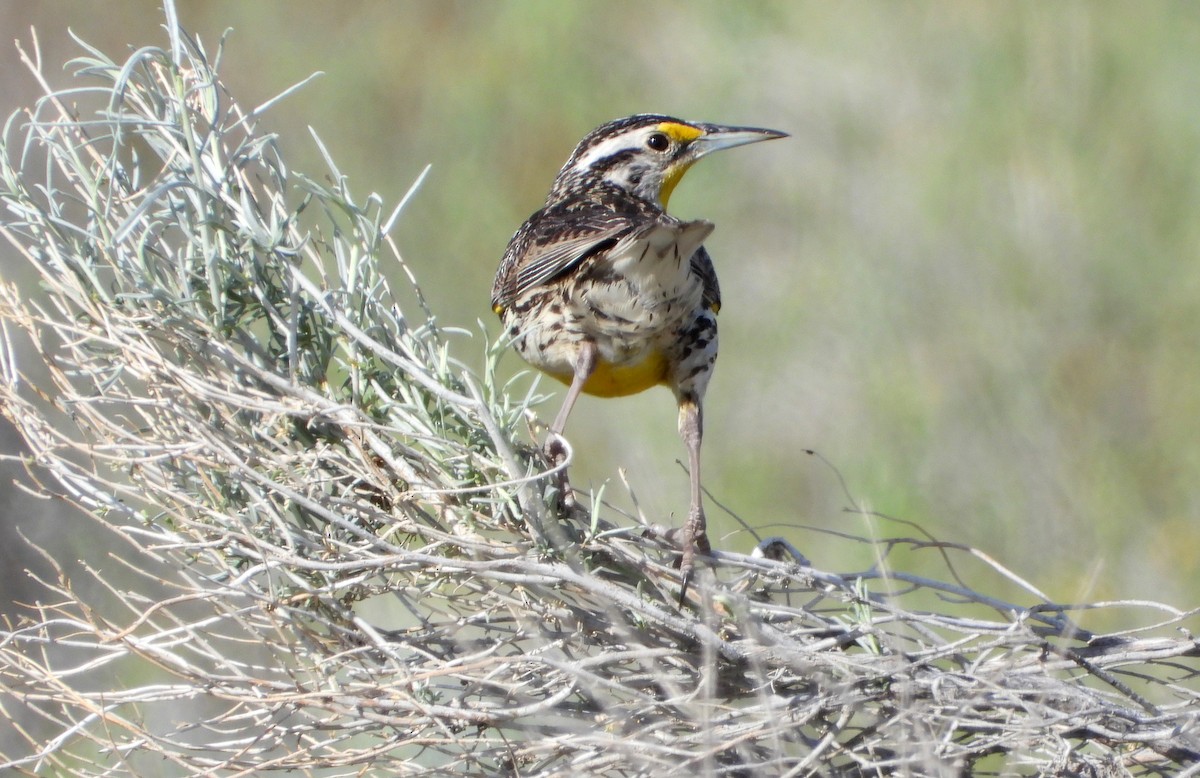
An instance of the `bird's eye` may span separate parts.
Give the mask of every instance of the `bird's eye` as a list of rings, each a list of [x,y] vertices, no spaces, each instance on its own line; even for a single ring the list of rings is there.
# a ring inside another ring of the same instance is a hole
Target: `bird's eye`
[[[669,139],[664,133],[655,133],[650,135],[646,143],[649,148],[656,151],[664,151],[669,147],[670,143]]]

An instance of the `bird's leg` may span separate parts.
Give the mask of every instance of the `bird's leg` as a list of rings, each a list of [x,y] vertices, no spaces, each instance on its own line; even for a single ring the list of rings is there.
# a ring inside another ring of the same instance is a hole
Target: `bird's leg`
[[[597,348],[592,341],[583,341],[574,368],[574,375],[563,404],[551,428],[545,447],[545,453],[552,468],[561,464],[565,461],[567,451],[562,436],[567,419],[585,384],[596,368],[597,358]],[[562,502],[565,507],[570,508],[574,506],[574,496],[569,483],[565,466],[558,474],[557,481]]]
[[[679,404],[679,431],[688,452],[691,498],[689,514],[680,534],[681,557],[680,568],[682,579],[680,601],[682,605],[694,572],[694,564],[696,553],[707,555],[712,551],[706,532],[706,520],[703,509],[700,476],[700,451],[702,439],[702,410],[698,400],[693,397],[682,397]]]

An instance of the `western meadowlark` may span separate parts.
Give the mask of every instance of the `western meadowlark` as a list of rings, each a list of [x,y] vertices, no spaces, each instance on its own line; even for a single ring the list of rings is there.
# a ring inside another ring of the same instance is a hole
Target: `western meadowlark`
[[[687,122],[667,116],[643,114],[616,120],[594,130],[580,142],[555,179],[545,204],[514,234],[504,254],[493,285],[491,301],[520,355],[531,365],[570,386],[550,431],[545,452],[555,465],[566,455],[561,434],[580,392],[605,397],[630,395],[660,384],[671,387],[679,406],[678,429],[688,451],[691,494],[689,517],[676,537],[681,552],[682,600],[691,577],[696,553],[710,553],[700,485],[702,403],[717,355],[717,323],[720,295],[713,263],[702,244],[715,226],[706,220],[682,221],[666,213],[667,199],[690,166],[709,152],[787,135],[773,130]],[[565,499],[571,498],[565,474],[560,481]]]

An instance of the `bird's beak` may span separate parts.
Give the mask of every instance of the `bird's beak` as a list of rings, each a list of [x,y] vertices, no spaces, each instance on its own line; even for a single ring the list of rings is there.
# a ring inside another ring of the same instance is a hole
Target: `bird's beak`
[[[698,159],[712,152],[761,141],[787,137],[788,133],[762,128],[732,127],[704,124],[699,126],[704,132],[691,143],[692,159]]]
[[[686,171],[698,160],[711,152],[766,140],[787,137],[787,133],[762,128],[732,127],[707,124],[685,125],[693,135],[698,128],[701,132],[690,140],[686,148],[676,159],[669,168],[662,184],[659,197],[661,205],[666,208],[670,196]]]

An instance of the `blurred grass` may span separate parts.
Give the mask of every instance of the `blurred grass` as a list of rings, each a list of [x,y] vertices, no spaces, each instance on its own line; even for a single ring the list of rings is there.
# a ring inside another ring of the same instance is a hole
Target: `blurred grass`
[[[1178,3],[917,4],[544,2],[254,3],[196,1],[180,4],[181,21],[212,47],[225,27],[233,28],[223,77],[249,106],[318,69],[327,74],[270,114],[294,168],[321,169],[305,125],[315,126],[359,192],[372,190],[394,204],[427,162],[433,173],[396,229],[400,245],[443,324],[473,329],[476,318],[498,331],[487,303],[491,276],[510,233],[539,205],[555,172],[580,136],[604,120],[641,110],[792,132],[791,140],[732,152],[694,169],[671,202],[674,212],[718,223],[709,245],[723,279],[722,354],[707,408],[706,485],[750,525],[787,536],[827,569],[866,564],[802,525],[863,531],[833,471],[803,451],[815,448],[842,471],[855,501],[920,523],[939,538],[976,544],[1062,600],[1149,596],[1188,606],[1200,595],[1200,99],[1200,7]],[[568,429],[581,459],[575,482],[599,484],[624,466],[652,520],[681,519],[687,496],[671,398],[656,391],[622,401],[583,400]],[[37,26],[48,63],[77,53],[64,28],[112,54],[163,38],[153,2],[93,6],[46,0],[0,7],[0,21],[10,40]],[[13,48],[0,47],[5,114],[32,97]],[[480,364],[480,345],[463,338],[455,353],[469,364]],[[751,539],[734,535],[721,544],[746,549]],[[737,526],[711,510],[718,531]],[[881,522],[880,533],[909,533]]]

